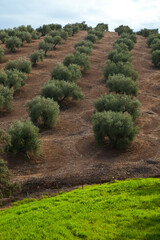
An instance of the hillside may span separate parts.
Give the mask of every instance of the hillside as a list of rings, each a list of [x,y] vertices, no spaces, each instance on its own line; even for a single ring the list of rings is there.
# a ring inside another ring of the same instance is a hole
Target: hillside
[[[77,185],[85,183],[98,183],[115,179],[121,179],[133,177],[143,177],[160,176],[159,170],[160,164],[159,155],[160,131],[159,102],[159,81],[160,73],[152,66],[150,50],[146,44],[146,40],[143,36],[138,36],[138,40],[132,52],[133,65],[139,74],[139,93],[138,97],[142,104],[142,112],[140,117],[137,122],[139,129],[139,134],[135,141],[125,150],[121,151],[110,149],[107,145],[97,146],[94,139],[90,118],[94,110],[93,103],[96,98],[102,94],[108,91],[105,87],[105,82],[103,74],[103,70],[109,51],[113,49],[113,43],[118,37],[118,33],[106,32],[104,37],[95,44],[90,58],[91,62],[91,68],[83,75],[77,84],[82,88],[85,98],[83,101],[75,102],[69,102],[62,108],[57,126],[51,130],[45,129],[41,131],[42,151],[39,157],[30,160],[23,155],[14,156],[11,152],[2,157],[9,162],[9,167],[12,171],[14,175],[13,180],[17,180],[23,183],[23,188],[25,192],[30,191],[64,185],[69,186]],[[15,120],[23,118],[27,120],[28,116],[24,106],[25,102],[39,94],[41,86],[50,78],[50,72],[57,62],[62,62],[67,54],[74,51],[74,44],[83,39],[87,34],[84,30],[77,34],[66,41],[54,51],[50,53],[44,61],[34,68],[28,78],[25,86],[16,92],[13,105],[13,111],[9,114],[1,114],[0,127],[5,129]],[[38,40],[29,46],[25,46],[17,51],[17,53],[8,55],[5,60],[28,56],[33,50],[37,49]],[[0,66],[5,67],[5,63]]]
[[[45,198],[39,201],[33,200],[25,204],[28,200],[15,203],[19,206],[15,206],[7,210],[0,212],[0,239],[5,240],[16,239],[14,240],[27,239],[33,240],[50,239],[82,239],[117,240],[121,239],[158,240],[160,237],[160,230],[159,226],[160,218],[160,179],[141,179],[137,180],[133,180],[119,181],[115,183],[91,186],[87,186],[83,189],[78,189],[68,193],[61,193],[57,196],[52,198]]]

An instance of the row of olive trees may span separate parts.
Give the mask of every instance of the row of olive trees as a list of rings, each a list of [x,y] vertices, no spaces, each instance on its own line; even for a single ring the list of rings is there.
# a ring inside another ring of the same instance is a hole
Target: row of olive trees
[[[158,33],[158,29],[149,29],[143,28],[145,29],[141,29],[138,33],[137,31],[137,34],[142,35],[142,36],[147,38],[147,44],[150,49],[151,47],[152,61],[152,62],[154,66],[159,68],[160,66],[160,34]]]
[[[54,90],[52,84],[52,90],[50,87],[50,94],[51,90],[56,92],[57,90],[58,94],[55,98],[51,97],[44,97],[43,94],[45,95],[44,90],[42,96],[38,96],[31,101],[26,102],[26,107],[30,117],[32,121],[18,121],[12,124],[6,133],[8,137],[9,141],[5,144],[5,149],[12,152],[16,153],[20,152],[29,153],[35,155],[39,153],[40,149],[40,145],[39,130],[37,126],[43,126],[51,128],[56,125],[59,113],[59,107],[58,102],[63,100],[67,97],[71,97],[76,100],[84,98],[80,88],[76,85],[76,81],[81,77],[80,67],[74,63],[67,67],[57,64],[56,68],[51,72],[51,78],[57,74],[61,74],[62,78],[59,79],[65,79],[66,80],[58,81],[54,81]],[[11,105],[13,97],[13,93],[16,89],[25,84],[26,74],[30,73],[32,68],[31,66],[31,62],[26,60],[16,60],[14,61],[10,61],[5,65],[5,70],[0,72],[0,86],[4,93],[2,97],[2,93],[0,96],[1,106],[7,110],[11,110]],[[43,59],[43,51],[38,49],[36,53],[41,60]],[[50,35],[45,38],[51,37]],[[65,77],[63,78],[63,73]]]
[[[131,29],[127,26],[122,25],[115,29],[121,37],[114,42],[114,49],[109,53],[108,58],[104,70],[104,74],[106,81],[106,86],[109,90],[110,94],[105,94],[96,99],[94,103],[94,107],[96,108],[97,112],[93,114],[92,119],[93,129],[96,140],[99,144],[103,142],[107,139],[111,147],[120,148],[124,148],[134,139],[138,132],[137,128],[134,126],[134,122],[140,114],[140,102],[136,98],[138,91],[138,87],[136,81],[138,77],[137,72],[133,68],[131,61],[131,52],[136,42],[136,36]]]
[[[57,63],[57,64],[51,73],[51,79],[42,87],[41,92],[41,96],[38,96],[32,100],[26,102],[26,107],[29,114],[31,120],[23,121],[18,121],[12,124],[9,128],[7,132],[9,136],[10,140],[10,144],[6,144],[6,150],[16,153],[20,152],[29,153],[35,155],[39,153],[40,149],[40,144],[39,131],[38,127],[42,126],[51,128],[56,125],[59,113],[59,107],[65,99],[69,98],[75,100],[83,99],[83,94],[81,90],[77,84],[78,79],[81,77],[81,72],[89,69],[90,64],[89,60],[89,56],[85,53],[79,51],[80,49],[73,54],[71,63],[65,60],[69,57],[67,55],[64,60],[64,64]],[[6,67],[7,71],[15,68],[24,72],[26,71],[28,73],[24,66],[19,67],[19,63],[18,65],[15,61],[9,63]],[[89,48],[93,48],[93,43],[87,39],[75,45],[75,49],[79,47],[86,47],[86,43]],[[91,52],[89,50],[88,54]]]
[[[50,51],[55,50],[57,45],[61,45],[62,44],[62,40],[67,40],[69,36],[72,36],[77,33],[82,29],[84,28],[83,25],[76,23],[78,24],[67,24],[62,30],[62,26],[60,25],[54,24],[44,25],[37,30],[40,31],[42,35],[46,35],[44,39],[43,40],[39,42],[38,49],[40,49],[35,51],[30,55],[30,59],[33,65],[36,65],[38,61],[43,61],[44,57],[46,56],[48,51]]]
[[[0,41],[5,44],[6,48],[8,48],[10,52],[15,52],[17,48],[21,48],[19,47],[23,46],[24,42],[31,43],[32,41],[40,38],[40,33],[35,30],[29,25],[30,26],[24,27],[26,26],[21,26],[18,28],[4,30],[0,30]]]
[[[160,34],[158,32],[150,30],[149,34],[147,38],[147,44],[149,48],[150,46],[151,50],[152,58],[152,62],[154,66],[159,68],[160,66]]]
[[[1,130],[0,138],[1,144],[6,151],[10,151],[16,154],[17,153],[22,152],[28,154],[37,155],[40,151],[40,138],[38,126],[42,125],[48,127],[52,128],[56,125],[59,113],[59,105],[67,98],[71,98],[75,100],[83,99],[83,95],[81,90],[76,83],[83,73],[80,72],[88,70],[90,65],[88,56],[91,52],[93,45],[92,41],[86,40],[75,45],[76,53],[72,57],[72,62],[68,64],[66,63],[66,59],[64,60],[64,64],[57,63],[56,67],[52,70],[51,75],[51,80],[43,86],[41,92],[41,96],[37,96],[32,100],[26,102],[26,107],[29,114],[31,120],[23,121],[17,121],[11,125],[7,131],[5,132]],[[0,159],[0,198],[7,197],[19,191],[19,184],[12,184],[10,181],[10,173],[5,162]],[[5,68],[5,72],[0,75],[1,84],[5,86],[8,82],[11,83],[7,79],[9,71],[13,71],[17,74],[22,74],[31,72],[31,64],[28,64],[24,61],[9,61]],[[10,83],[10,88],[17,88],[18,84],[14,84],[12,87]],[[43,58],[43,53],[40,57],[40,59]],[[86,27],[83,22],[82,27]],[[70,30],[70,25],[66,27]],[[39,54],[38,50],[36,54]]]

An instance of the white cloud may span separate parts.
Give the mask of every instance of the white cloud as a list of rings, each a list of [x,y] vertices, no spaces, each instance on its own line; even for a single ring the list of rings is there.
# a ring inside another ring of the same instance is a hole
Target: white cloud
[[[89,26],[90,25],[95,26],[97,23],[102,22],[109,24],[109,29],[113,31],[115,27],[116,27],[122,24],[127,24],[132,28],[136,30],[146,27],[155,28],[159,28],[160,16],[159,0],[103,0],[36,0],[7,0],[3,1],[1,0],[0,15],[0,28],[12,27],[23,24],[30,24],[36,27],[43,24],[48,23],[55,22],[60,23],[63,25],[69,23],[80,22],[85,20]]]

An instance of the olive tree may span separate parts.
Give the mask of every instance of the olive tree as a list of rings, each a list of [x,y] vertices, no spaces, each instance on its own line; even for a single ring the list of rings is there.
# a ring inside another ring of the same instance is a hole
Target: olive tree
[[[90,67],[90,61],[88,55],[84,54],[86,53],[81,53],[77,52],[74,54],[68,54],[65,58],[63,62],[65,66],[69,66],[71,64],[76,64],[80,66],[82,71],[86,72]]]
[[[10,37],[7,39],[5,44],[8,49],[12,52],[15,52],[16,50],[16,48],[20,48],[20,47],[22,44],[21,40],[17,37],[13,36],[14,37]]]
[[[12,183],[11,178],[11,173],[8,168],[7,163],[7,162],[2,159],[0,159],[0,199],[5,198],[7,198],[13,195],[14,195],[20,191],[20,186],[19,184],[15,182],[16,183]]]
[[[16,154],[21,152],[26,154],[29,153],[33,155],[34,156],[38,154],[40,150],[40,146],[39,129],[30,121],[28,120],[24,122],[22,121],[17,121],[12,124],[11,125],[8,130],[8,134],[9,134],[11,139],[11,143],[9,147],[8,145],[8,150]]]
[[[44,58],[44,53],[42,49],[40,50],[36,50],[32,53],[30,55],[30,60],[34,66],[35,64],[36,66],[37,62],[41,61],[42,62]]]
[[[51,51],[52,49],[52,45],[54,44],[46,42],[44,40],[40,41],[40,42],[38,46],[39,51],[41,48],[44,52],[45,57],[46,56],[48,51]]]
[[[92,120],[93,128],[95,139],[99,145],[100,144],[104,142],[104,141],[108,139],[109,145],[114,148],[118,148],[121,149],[127,147],[127,145],[133,141],[138,132],[137,128],[135,127],[130,114],[126,113],[109,111],[107,112],[103,111],[105,112],[96,112],[96,113],[92,115]]]
[[[137,83],[130,78],[131,77],[126,77],[122,74],[115,74],[117,75],[110,76],[106,83],[106,87],[110,89],[108,90],[111,92],[115,92],[121,94],[125,94],[130,95],[137,96],[138,92],[138,88]]]
[[[58,62],[56,66],[55,66],[51,72],[51,79],[60,80],[62,80],[72,82],[77,82],[80,77],[81,77],[81,73],[80,68],[78,65],[74,64],[70,64],[68,67],[63,65],[64,64],[59,63]]]
[[[25,85],[25,81],[27,77],[27,75],[26,74],[21,72],[16,69],[12,70],[12,69],[10,70],[6,70],[4,73],[1,69],[0,74],[0,84],[2,84],[7,87],[9,88],[13,88],[15,90]]]
[[[32,121],[35,125],[37,125],[41,124],[44,126],[51,128],[55,126],[56,125],[59,113],[59,107],[57,103],[58,102],[53,101],[53,99],[36,96],[38,97],[36,97],[30,101],[27,101],[26,104],[27,110]]]
[[[2,61],[4,57],[4,50],[1,46],[0,48],[0,61]]]
[[[152,63],[153,63],[155,67],[159,67],[160,65],[160,50],[156,50],[152,52]]]
[[[60,80],[53,80],[55,81],[50,81],[43,86],[41,90],[41,96],[47,98],[51,98],[55,101],[57,101],[60,105],[65,99],[70,98],[73,100],[79,100],[83,99],[83,94],[79,86],[77,86],[77,84],[69,82],[63,81],[64,80],[58,81]]]
[[[0,85],[0,107],[2,110],[11,111],[13,98],[13,90],[8,88],[9,87],[6,87],[2,85]]]
[[[107,60],[104,70],[104,75],[106,80],[107,80],[109,76],[117,74],[122,74],[126,76],[126,77],[130,77],[135,81],[137,80],[138,76],[138,74],[134,69],[131,63],[129,62],[119,62],[115,63],[110,60]]]
[[[9,60],[6,65],[5,68],[5,70],[12,70],[17,69],[19,71],[29,74],[31,72],[32,68],[31,62],[29,60],[25,59],[20,59],[16,60]]]
[[[125,94],[114,94],[110,93],[112,94],[106,94],[102,95],[94,101],[94,107],[95,107],[97,111],[101,112],[106,111],[111,111],[109,110],[116,112],[127,112],[132,116],[134,120],[140,115],[140,108],[141,104],[140,103],[137,99]]]

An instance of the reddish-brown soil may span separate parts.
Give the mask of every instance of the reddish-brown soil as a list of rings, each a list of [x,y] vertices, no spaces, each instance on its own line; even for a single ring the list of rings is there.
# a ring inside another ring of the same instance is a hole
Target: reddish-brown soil
[[[52,188],[59,186],[71,186],[109,181],[116,179],[122,179],[134,177],[143,177],[160,176],[160,151],[159,147],[160,143],[160,108],[159,104],[160,96],[160,71],[153,68],[151,61],[151,57],[150,50],[147,46],[143,37],[138,36],[138,40],[133,51],[133,66],[139,73],[139,93],[138,97],[142,104],[142,113],[136,124],[139,126],[139,133],[136,139],[127,149],[122,151],[110,149],[108,145],[98,146],[95,142],[90,118],[94,110],[93,103],[96,98],[107,91],[103,74],[103,70],[108,53],[113,47],[113,43],[118,37],[117,33],[105,33],[104,38],[96,43],[90,57],[91,63],[91,69],[80,79],[78,84],[82,89],[85,96],[84,100],[76,102],[69,102],[62,108],[57,125],[53,130],[41,130],[41,140],[42,144],[40,156],[35,159],[29,159],[21,154],[17,156],[10,154],[3,156],[7,160],[14,175],[13,179],[20,181],[23,185],[23,190],[28,192],[35,191],[39,189]],[[65,42],[62,46],[58,46],[56,51],[50,52],[44,62],[39,64],[34,68],[27,81],[25,86],[15,94],[12,113],[1,115],[0,122],[0,127],[5,129],[15,120],[23,118],[28,118],[24,105],[26,100],[31,99],[40,93],[40,88],[50,77],[50,72],[57,62],[62,62],[66,55],[74,51],[74,44],[86,36],[86,32],[81,32],[76,35]],[[38,40],[32,44],[20,49],[15,55],[7,55],[8,59],[12,58],[28,56],[30,52],[37,48]]]

